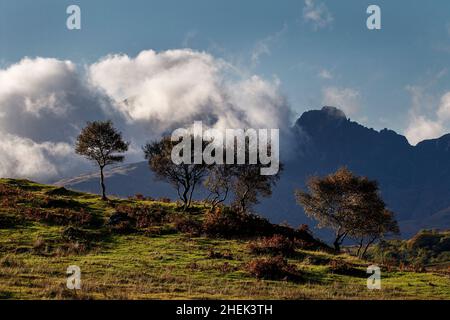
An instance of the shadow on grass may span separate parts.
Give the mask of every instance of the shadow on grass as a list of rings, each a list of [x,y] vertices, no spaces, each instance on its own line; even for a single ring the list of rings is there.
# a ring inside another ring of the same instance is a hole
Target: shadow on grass
[[[0,290],[0,299],[2,300],[11,299],[13,298],[13,294],[12,292],[4,291]]]

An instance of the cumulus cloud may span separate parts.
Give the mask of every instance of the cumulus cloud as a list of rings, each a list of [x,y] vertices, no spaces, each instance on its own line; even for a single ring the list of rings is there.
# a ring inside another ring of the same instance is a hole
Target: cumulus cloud
[[[278,128],[288,122],[289,109],[284,98],[280,93],[278,80],[268,81],[257,76],[243,77],[227,63],[208,54],[189,50],[172,50],[159,53],[150,50],[142,52],[134,59],[124,55],[109,56],[90,66],[90,75],[91,83],[105,92],[114,99],[117,110],[130,121],[150,125],[159,132],[170,130],[195,120],[201,120],[212,127],[220,129],[229,128],[263,127]]]
[[[87,86],[82,76],[73,62],[42,58],[32,59],[26,58],[4,70],[0,70],[0,132],[8,133],[23,137],[32,139],[39,142],[52,141],[57,137],[63,141],[68,142],[85,122],[98,117],[102,118],[109,104],[107,97],[100,94]]]
[[[445,134],[450,120],[450,92],[446,93],[441,97],[437,106],[434,110],[429,108],[433,103],[432,99],[424,94],[422,87],[412,86],[408,86],[407,89],[411,94],[412,104],[409,114],[409,120],[408,125],[405,131],[405,135],[411,144],[415,145],[423,140],[437,138]]]
[[[69,174],[74,168],[78,168],[83,165],[78,157],[74,157],[70,150],[76,135],[86,121],[104,117],[108,98],[103,96],[87,87],[75,64],[69,61],[62,61],[55,59],[45,58],[25,59],[4,69],[0,69],[0,170],[1,176],[38,178],[48,179],[61,175]]]
[[[427,139],[434,138],[441,136],[445,133],[445,129],[441,121],[437,120],[433,120],[421,115],[412,114],[410,117],[410,121],[405,133],[408,140],[413,146],[420,142]]]
[[[305,0],[305,4],[303,10],[303,20],[308,23],[311,24],[314,30],[322,29],[331,26],[334,20],[333,16],[325,4],[316,0]]]
[[[350,88],[326,87],[328,88],[323,89],[323,99],[322,101],[323,105],[335,106],[344,111],[348,115],[354,115],[359,112],[360,106],[360,94],[357,90]]]
[[[0,134],[0,177],[25,177],[31,179],[46,179],[54,177],[61,174],[69,168],[73,168],[73,163],[70,161],[73,157],[73,149],[68,143],[54,143],[50,142],[38,143],[30,139],[20,137],[8,134]],[[65,169],[59,169],[63,164]]]
[[[111,119],[132,144],[127,157],[130,161],[143,160],[140,148],[145,142],[171,132],[174,128],[190,126],[197,119],[214,128],[286,128],[289,122],[290,110],[279,88],[280,84],[278,79],[267,80],[255,75],[248,76],[230,64],[209,54],[186,49],[157,52],[150,50],[142,52],[135,57],[124,55],[109,55],[91,65],[78,66],[72,62],[47,58],[25,59],[0,71],[0,176],[21,177],[37,179],[50,179],[77,173],[86,169],[86,162],[72,153],[73,145],[77,135],[87,121]]]

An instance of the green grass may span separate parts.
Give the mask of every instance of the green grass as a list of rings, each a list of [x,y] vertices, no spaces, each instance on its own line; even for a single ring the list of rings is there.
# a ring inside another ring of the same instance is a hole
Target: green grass
[[[331,272],[326,261],[342,259],[363,272],[370,263],[345,254],[338,255],[317,251],[298,250],[294,257],[288,260],[302,272],[303,280],[298,282],[261,280],[252,277],[246,270],[245,265],[255,257],[249,252],[247,240],[231,240],[194,237],[179,233],[158,235],[141,232],[127,235],[113,234],[97,241],[85,252],[74,254],[57,249],[66,244],[61,235],[65,226],[49,225],[27,220],[12,227],[0,227],[0,299],[450,299],[450,277],[443,273],[420,273],[382,270],[382,290],[367,290],[365,277],[339,275]],[[109,203],[102,202],[96,195],[79,193],[57,197],[71,199],[103,221],[114,212],[114,207]],[[44,196],[56,188],[25,181],[0,179],[0,184],[17,187],[31,193],[36,200]],[[71,265],[79,265],[82,273],[82,290],[74,291],[66,289],[66,268]],[[132,204],[137,202],[160,206],[170,212],[178,212],[177,204],[115,199],[112,202]],[[211,249],[217,252],[230,252],[233,259],[211,259],[208,254]],[[85,227],[85,232],[103,234],[97,226]],[[6,206],[0,207],[0,215],[12,214]],[[31,205],[25,201],[21,206]],[[35,247],[46,248],[39,251]],[[197,210],[203,209],[198,205]]]

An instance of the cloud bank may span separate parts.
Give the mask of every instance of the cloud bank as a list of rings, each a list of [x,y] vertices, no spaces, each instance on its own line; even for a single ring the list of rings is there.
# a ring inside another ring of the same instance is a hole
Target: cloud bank
[[[132,150],[128,158],[136,161],[142,159],[140,148],[145,142],[171,132],[175,128],[192,125],[195,120],[200,120],[212,127],[219,129],[232,128],[285,128],[289,124],[290,110],[284,97],[280,92],[278,79],[264,79],[256,75],[249,75],[226,62],[207,53],[185,49],[159,52],[150,50],[141,52],[135,58],[124,55],[109,55],[90,65],[77,65],[73,62],[47,58],[27,58],[0,71],[0,176],[32,178],[45,181],[74,174],[87,168],[87,163],[73,153],[73,145],[77,135],[87,121],[111,119],[123,133],[126,139],[132,141]]]

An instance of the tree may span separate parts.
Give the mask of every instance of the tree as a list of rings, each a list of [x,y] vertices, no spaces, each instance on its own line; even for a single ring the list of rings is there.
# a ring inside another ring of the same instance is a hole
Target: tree
[[[386,210],[385,204],[379,195],[379,191],[378,182],[369,180],[365,177],[360,177],[355,175],[346,168],[341,168],[336,172],[323,178],[315,177],[310,178],[307,183],[308,192],[304,192],[300,190],[296,190],[296,194],[297,202],[303,206],[306,215],[317,220],[320,228],[326,227],[334,230],[335,234],[334,246],[336,251],[340,252],[340,247],[347,236],[360,239],[360,245],[367,238],[369,238],[367,247],[382,235],[388,232],[395,231],[395,227],[396,223],[391,213]]]
[[[263,166],[260,164],[245,164],[241,165],[236,165],[234,169],[234,176],[231,182],[231,187],[234,195],[234,199],[231,205],[241,212],[247,212],[255,205],[259,203],[259,197],[269,197],[272,193],[272,188],[279,179],[282,168],[281,163],[278,173],[274,175],[261,175],[260,170]]]
[[[351,236],[358,241],[358,247],[357,254],[360,258],[364,258],[369,247],[378,239],[383,239],[387,234],[398,235],[400,232],[398,224],[394,217],[394,213],[385,209],[380,210],[371,210],[367,212],[367,214],[360,215],[361,221],[355,229]]]
[[[78,137],[75,150],[77,154],[81,155],[92,161],[96,162],[100,169],[100,176],[102,192],[102,200],[107,200],[104,179],[104,168],[109,165],[124,161],[124,156],[117,153],[125,153],[128,149],[129,143],[123,141],[122,134],[115,129],[111,121],[96,121],[94,122],[88,122],[86,126]]]
[[[208,175],[206,179],[204,184],[205,188],[210,192],[206,200],[206,201],[210,203],[213,209],[220,204],[225,202],[230,192],[232,179],[235,173],[234,165],[223,164],[217,165],[211,167]]]
[[[248,211],[259,202],[259,197],[269,197],[272,193],[272,188],[277,182],[283,169],[283,165],[279,162],[279,168],[277,173],[273,175],[261,175],[261,169],[268,166],[261,163],[259,154],[257,154],[255,163],[250,163],[250,152],[248,138],[245,142],[245,160],[243,164],[223,164],[210,167],[208,176],[205,182],[205,186],[210,192],[207,199],[211,204],[213,208],[219,204],[225,202],[229,194],[232,193],[234,197],[231,205],[238,211],[243,213]],[[224,148],[222,153],[226,159],[227,153],[233,153],[236,160],[238,156],[238,151],[236,147],[232,150]],[[267,152],[271,153],[269,145]]]
[[[191,205],[193,193],[198,185],[206,176],[208,167],[205,163],[195,164],[193,160],[193,153],[192,151],[190,163],[184,163],[176,164],[172,159],[172,150],[178,142],[173,142],[170,137],[166,137],[161,140],[146,144],[143,149],[146,158],[150,168],[156,175],[159,179],[167,181],[175,187],[179,197],[183,202],[184,206],[184,210],[188,209]]]

